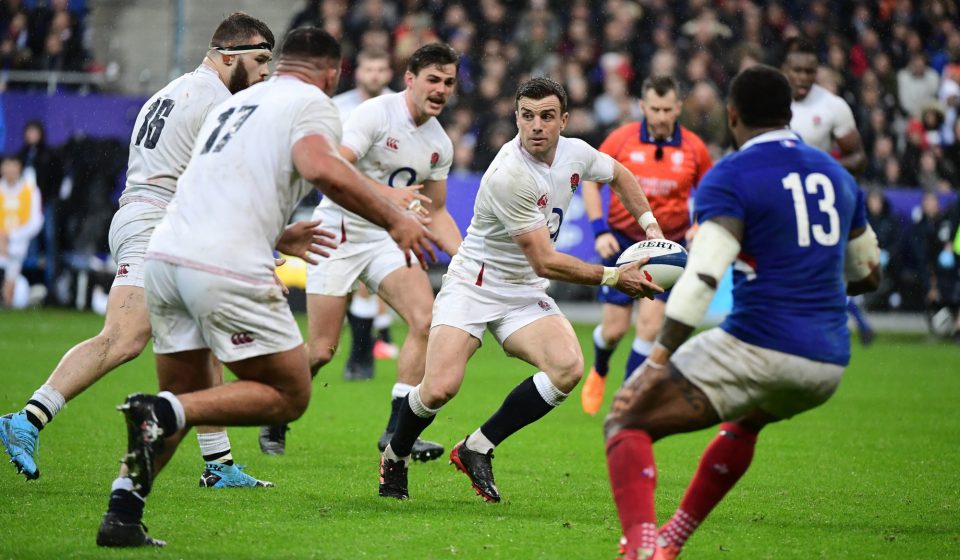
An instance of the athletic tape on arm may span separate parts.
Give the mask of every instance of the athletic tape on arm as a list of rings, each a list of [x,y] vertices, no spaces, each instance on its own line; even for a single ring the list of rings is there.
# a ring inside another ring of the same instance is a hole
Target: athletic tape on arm
[[[700,226],[693,240],[686,267],[680,278],[673,288],[665,310],[666,316],[689,326],[696,326],[701,322],[714,295],[716,288],[727,269],[735,260],[740,250],[740,243],[727,229],[713,221],[707,221]],[[715,279],[714,286],[709,285],[701,279],[700,274]]]
[[[880,250],[877,236],[868,223],[864,232],[859,236],[848,241],[846,248],[845,261],[845,280],[854,282],[861,280],[870,275],[873,266],[878,265],[880,258]]]

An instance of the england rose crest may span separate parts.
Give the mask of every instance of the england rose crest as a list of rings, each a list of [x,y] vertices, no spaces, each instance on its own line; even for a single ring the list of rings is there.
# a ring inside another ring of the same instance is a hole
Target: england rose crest
[[[434,151],[431,155],[430,162],[430,167],[431,169],[435,168],[439,161],[440,157],[439,153],[435,152]]]
[[[580,175],[577,173],[573,173],[570,178],[570,182],[571,192],[575,192],[580,182]]]

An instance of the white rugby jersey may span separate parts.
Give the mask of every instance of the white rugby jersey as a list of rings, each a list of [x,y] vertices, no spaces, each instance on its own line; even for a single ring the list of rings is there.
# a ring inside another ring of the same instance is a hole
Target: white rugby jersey
[[[544,227],[548,228],[551,239],[556,243],[569,204],[576,190],[584,180],[607,183],[613,179],[615,160],[578,139],[560,137],[553,164],[549,166],[535,159],[523,149],[518,136],[503,146],[482,178],[474,208],[474,214],[459,252],[453,258],[448,270],[450,274],[479,285],[494,284],[520,284],[546,287],[548,281],[537,276],[522,250],[513,237]]]
[[[147,257],[214,272],[227,271],[234,275],[270,281],[274,268],[273,251],[297,204],[314,187],[297,173],[292,160],[292,146],[307,135],[322,134],[338,145],[341,131],[338,113],[330,98],[318,88],[290,76],[278,75],[236,94],[213,111],[202,126],[189,165],[179,181],[178,192],[152,237]]]
[[[844,136],[857,129],[852,111],[845,101],[817,84],[813,84],[807,96],[801,101],[794,100],[791,105],[792,113],[790,128],[799,135],[804,142],[819,149],[829,152],[832,148],[834,140]]]
[[[332,98],[340,113],[341,121],[345,123],[354,110],[362,103],[367,100],[359,88],[355,88],[337,95]],[[394,93],[391,88],[385,88],[380,95],[384,95]]]
[[[121,197],[121,204],[135,196],[145,196],[164,205],[172,199],[177,187],[177,181],[187,166],[200,128],[211,109],[230,97],[230,92],[220,79],[216,71],[205,65],[200,65],[197,69],[174,80],[150,98],[141,109],[136,119],[131,138],[125,189]]]
[[[429,180],[433,181],[446,179],[453,159],[453,144],[435,117],[417,127],[405,102],[405,91],[381,96],[365,101],[351,115],[344,125],[342,145],[353,151],[359,157],[356,166],[360,172],[374,181],[394,187],[413,185]],[[353,213],[344,209],[325,196],[316,210],[335,208],[341,212],[342,220],[340,224],[324,224],[328,227],[341,229],[340,241],[373,242],[389,238],[388,233],[382,228]]]

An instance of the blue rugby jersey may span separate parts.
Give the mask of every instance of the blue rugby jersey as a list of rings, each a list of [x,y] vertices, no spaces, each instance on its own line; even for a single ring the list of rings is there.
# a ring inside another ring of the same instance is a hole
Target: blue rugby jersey
[[[696,194],[695,205],[698,222],[727,215],[745,223],[741,251],[734,266],[734,302],[732,311],[720,327],[746,343],[824,362],[846,365],[851,357],[846,311],[845,251],[850,231],[866,225],[866,213],[863,194],[852,176],[827,154],[805,144],[790,130],[777,130],[754,137],[738,151],[719,162],[704,177]]]

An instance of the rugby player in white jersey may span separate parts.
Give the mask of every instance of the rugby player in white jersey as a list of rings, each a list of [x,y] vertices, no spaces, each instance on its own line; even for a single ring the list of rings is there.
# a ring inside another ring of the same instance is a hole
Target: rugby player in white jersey
[[[223,20],[214,33],[206,57],[197,69],[176,79],[152,96],[141,109],[132,130],[126,187],[120,199],[120,208],[113,219],[109,234],[111,252],[119,265],[109,296],[104,326],[98,335],[80,343],[67,352],[49,378],[31,397],[23,410],[0,419],[0,438],[17,469],[29,479],[36,479],[40,474],[36,463],[39,431],[71,400],[107,373],[141,354],[151,334],[143,288],[143,257],[152,232],[164,215],[177,187],[178,179],[187,165],[201,124],[212,109],[235,93],[267,77],[274,37],[265,23],[244,13],[234,13]],[[221,428],[197,428],[200,447],[207,465],[201,477],[201,485],[213,487],[270,485],[247,475],[234,465],[226,432]],[[285,245],[290,254],[304,254],[302,247]],[[301,234],[307,231],[298,225]]]
[[[492,470],[493,448],[507,437],[550,412],[574,389],[583,373],[583,357],[579,342],[569,323],[545,289],[551,279],[583,284],[613,286],[632,296],[650,297],[664,290],[646,280],[636,263],[613,268],[590,264],[556,250],[554,246],[574,192],[584,180],[607,183],[644,228],[648,238],[664,237],[636,178],[623,165],[579,140],[559,136],[568,120],[566,93],[561,85],[544,77],[523,82],[516,95],[516,119],[520,134],[503,146],[483,177],[467,235],[452,262],[435,302],[423,381],[402,401],[397,430],[381,457],[379,494],[388,498],[407,499],[407,468],[414,442],[443,406],[459,391],[469,359],[478,348],[487,327],[506,351],[540,370],[514,388],[497,411],[482,426],[452,448],[450,461],[469,476],[475,490],[487,501],[500,501]]]
[[[385,304],[378,296],[371,294],[362,282],[352,295],[347,314],[348,323],[351,333],[351,348],[344,370],[344,377],[349,380],[370,380],[374,374],[374,359],[395,359],[399,351],[392,341],[389,328],[392,322],[392,317]],[[340,111],[341,121],[345,123],[353,111],[363,102],[384,94],[395,93],[387,86],[393,77],[389,52],[381,50],[364,49],[358,54],[355,75],[356,88],[334,96],[333,101]],[[377,337],[372,336],[375,328]]]
[[[144,292],[155,339],[154,346],[160,395],[132,394],[120,408],[127,420],[128,446],[121,475],[114,481],[109,506],[97,536],[98,545],[123,547],[163,545],[146,534],[140,521],[145,500],[156,474],[170,458],[189,427],[199,425],[255,425],[293,421],[305,411],[310,397],[310,374],[306,347],[280,286],[275,283],[273,251],[300,199],[315,186],[336,202],[387,229],[408,258],[411,250],[425,266],[427,253],[432,256],[431,236],[414,214],[403,210],[379,195],[337,150],[341,131],[337,110],[327,95],[335,90],[340,70],[340,46],[332,36],[318,28],[298,28],[287,35],[273,77],[232,97],[214,110],[201,126],[189,165],[178,182],[178,192],[150,241],[144,263]],[[209,373],[214,356],[238,377],[238,382],[212,384]]]
[[[795,38],[787,42],[785,49],[786,55],[782,68],[790,83],[793,92],[791,128],[805,143],[828,153],[833,153],[836,146],[837,162],[856,177],[866,168],[867,160],[861,137],[857,128],[851,107],[843,99],[815,83],[818,61],[816,48],[805,39]],[[871,344],[876,335],[862,311],[853,299],[848,298],[847,311],[857,324],[859,338],[864,346]]]
[[[460,232],[445,206],[448,173],[454,156],[452,143],[437,119],[455,88],[459,57],[448,45],[435,43],[422,46],[410,57],[404,77],[407,88],[402,92],[379,96],[360,105],[344,125],[341,155],[356,166],[383,194],[401,205],[424,206],[431,218],[430,228],[436,237],[440,248],[450,255],[455,255],[462,240]],[[390,419],[377,445],[382,451],[392,435],[401,403],[413,387],[422,380],[434,293],[424,270],[405,266],[404,255],[383,228],[345,209],[329,198],[323,198],[312,217],[338,232],[338,246],[322,264],[308,266],[307,295],[310,366],[314,375],[333,358],[338,346],[349,294],[362,282],[379,295],[405,320],[409,329],[398,358],[397,381],[392,389]],[[413,455],[416,460],[429,461],[443,454],[443,446],[418,439],[414,444]],[[284,434],[285,426],[269,427],[271,433]],[[411,185],[423,185],[420,191],[404,188]]]

